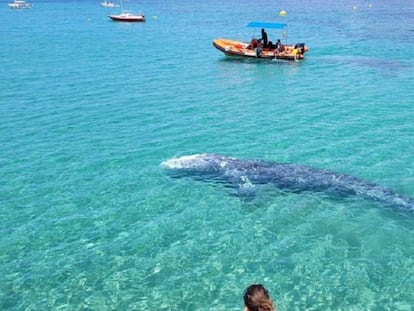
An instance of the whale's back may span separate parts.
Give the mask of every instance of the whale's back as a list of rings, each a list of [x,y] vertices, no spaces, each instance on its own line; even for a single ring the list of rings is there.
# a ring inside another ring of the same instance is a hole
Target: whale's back
[[[163,162],[162,166],[172,172],[174,177],[190,176],[195,179],[206,180],[216,183],[225,183],[241,189],[251,188],[251,186],[270,183],[281,189],[298,192],[303,191],[322,192],[337,195],[355,196],[405,210],[414,211],[414,199],[396,193],[390,189],[354,176],[338,173],[328,170],[294,164],[285,164],[255,160],[248,160],[238,159],[216,154],[197,154],[171,159]]]

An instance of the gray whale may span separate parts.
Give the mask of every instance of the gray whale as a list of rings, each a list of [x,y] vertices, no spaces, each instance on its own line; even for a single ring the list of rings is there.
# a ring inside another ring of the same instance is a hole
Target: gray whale
[[[259,160],[243,160],[216,154],[194,154],[170,159],[161,163],[162,167],[175,177],[190,176],[197,179],[208,180],[229,184],[236,187],[242,191],[252,188],[256,185],[270,183],[283,190],[296,191],[307,191],[331,193],[338,195],[353,195],[371,201],[379,202],[381,204],[406,211],[414,212],[414,199],[396,193],[390,189],[359,178],[326,170],[294,164],[286,164],[267,162]]]

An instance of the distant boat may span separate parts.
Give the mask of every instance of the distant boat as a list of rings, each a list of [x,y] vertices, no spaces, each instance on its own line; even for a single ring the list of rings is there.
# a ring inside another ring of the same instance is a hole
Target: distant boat
[[[119,5],[113,2],[109,1],[103,1],[102,3],[101,1],[101,6],[106,7],[111,7],[111,8],[115,7],[119,7]]]
[[[145,22],[145,16],[142,14],[137,14],[125,11],[123,7],[123,2],[122,0],[120,1],[121,5],[121,13],[119,14],[115,14],[109,15],[109,19],[110,17],[113,21],[128,22]]]
[[[128,12],[122,12],[121,14],[113,15],[109,15],[109,16],[113,21],[130,22],[145,22],[145,16],[141,14],[136,14]]]
[[[23,0],[14,0],[14,2],[8,4],[9,8],[14,9],[27,9],[31,8],[32,5],[31,4],[26,2]]]

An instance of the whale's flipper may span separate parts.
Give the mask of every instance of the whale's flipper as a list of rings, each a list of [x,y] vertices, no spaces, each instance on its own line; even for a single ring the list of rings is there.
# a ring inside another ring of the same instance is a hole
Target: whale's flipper
[[[237,194],[239,196],[245,199],[250,200],[254,199],[256,197],[257,191],[257,187],[251,182],[247,176],[240,176],[236,186]]]

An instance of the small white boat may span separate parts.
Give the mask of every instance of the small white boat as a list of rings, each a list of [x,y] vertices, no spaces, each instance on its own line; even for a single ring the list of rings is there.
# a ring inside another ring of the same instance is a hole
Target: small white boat
[[[14,0],[14,2],[8,4],[9,8],[14,9],[26,9],[31,8],[32,5],[31,4],[26,2],[23,0]]]
[[[109,15],[109,19],[110,17],[113,21],[126,22],[145,22],[145,17],[144,15],[140,13],[141,14],[132,13],[124,10],[123,4],[123,0],[120,0],[121,12],[120,14],[113,14]]]
[[[101,6],[105,7],[109,7],[111,8],[115,7],[119,7],[119,5],[113,2],[109,1],[103,1],[102,3],[101,1]]]
[[[122,12],[124,13],[109,15],[109,16],[113,21],[130,22],[145,22],[145,16],[141,14],[137,14],[126,12]]]

